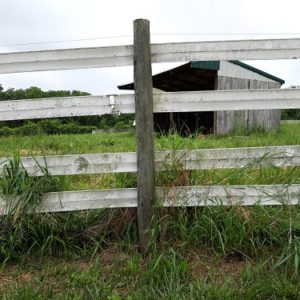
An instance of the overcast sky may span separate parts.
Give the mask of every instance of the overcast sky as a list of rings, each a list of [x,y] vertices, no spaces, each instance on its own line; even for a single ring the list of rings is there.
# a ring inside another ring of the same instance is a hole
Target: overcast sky
[[[0,53],[8,52],[50,49],[116,45],[123,44],[132,44],[133,20],[137,18],[145,18],[150,20],[152,43],[169,42],[264,38],[285,38],[300,37],[300,0],[294,0],[191,0],[150,0],[146,1],[140,0],[110,0],[106,1],[88,0],[0,0],[1,7],[0,30]],[[32,86],[38,86],[45,90],[52,89],[74,89],[86,91],[95,94],[103,94],[118,93],[117,85],[132,81],[133,72],[131,67],[45,72],[0,75],[0,83],[5,88],[26,88]],[[300,85],[300,62],[296,60],[281,60],[279,61],[253,61],[248,63],[285,80],[286,86],[295,85]],[[153,74],[168,69],[175,64],[161,64],[153,66]],[[47,43],[53,41],[64,41],[97,38],[97,39],[73,42],[67,42]]]

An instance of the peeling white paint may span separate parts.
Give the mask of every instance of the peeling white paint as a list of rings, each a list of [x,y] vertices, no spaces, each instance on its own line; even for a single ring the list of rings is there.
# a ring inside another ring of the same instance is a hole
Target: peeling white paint
[[[237,186],[198,186],[166,188],[156,188],[158,206],[172,207],[177,206],[211,206],[222,205],[226,206],[239,205],[247,206],[256,205],[298,205],[300,201],[300,184],[295,184],[291,185],[271,185]],[[50,193],[46,194],[41,204],[35,211],[38,212],[59,212],[108,208],[137,207],[137,189],[132,188],[130,189],[98,190],[92,190]],[[5,199],[0,197],[0,215],[8,213],[5,204]]]
[[[264,40],[246,40],[226,41],[204,42],[173,43],[151,44],[152,60],[153,63],[164,62],[171,62],[218,60],[223,61],[232,60],[291,59],[300,58],[300,39],[266,39]],[[133,65],[133,45],[126,46],[98,47],[88,48],[66,49],[8,53],[4,53],[0,54],[0,74],[10,73],[40,71],[78,69],[95,68]]]
[[[300,166],[300,146],[269,146],[267,147],[223,148],[219,149],[200,149],[188,151],[187,150],[169,151],[161,151],[155,152],[155,162],[157,171],[168,169],[172,164],[176,163],[180,164],[182,168],[187,170],[208,169],[220,169],[241,168],[251,164],[255,167],[268,166],[286,167],[291,166]],[[41,172],[39,166],[47,167],[48,172],[53,175],[65,175],[88,174],[135,172],[137,171],[137,160],[135,152],[127,152],[122,153],[110,153],[84,154],[53,156],[21,157],[22,164],[31,176],[43,176],[43,172]],[[4,163],[8,158],[0,158],[0,173]]]

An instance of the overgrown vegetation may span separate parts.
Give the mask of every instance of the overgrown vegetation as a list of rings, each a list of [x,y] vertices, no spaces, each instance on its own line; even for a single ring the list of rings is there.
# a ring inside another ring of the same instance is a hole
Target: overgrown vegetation
[[[113,129],[117,130],[122,129],[132,129],[132,124],[135,116],[128,114],[124,115],[107,115],[99,116],[77,117],[69,117],[57,119],[46,119],[26,121],[21,120],[15,121],[0,122],[0,136],[9,136],[11,135],[26,136],[41,134],[73,134],[90,133],[97,128],[105,130],[109,129]],[[54,90],[44,91],[37,87],[32,87],[25,89],[15,89],[11,88],[4,90],[0,84],[0,101],[43,98],[60,97],[87,96],[91,94],[76,90],[71,91],[67,90]]]
[[[2,296],[11,299],[31,299],[40,298],[61,299],[72,298],[89,299],[93,298],[108,299],[216,299],[247,298],[274,299],[283,298],[296,300],[299,296],[299,211],[295,208],[268,208],[217,207],[211,208],[184,210],[163,210],[158,213],[154,226],[155,237],[154,250],[149,257],[144,257],[137,251],[135,225],[122,215],[110,221],[115,224],[101,229],[94,227],[103,219],[103,212],[95,211],[79,218],[79,213],[73,213],[72,222],[68,222],[69,213],[61,219],[53,216],[64,227],[55,232],[46,232],[44,223],[41,231],[50,234],[52,243],[43,240],[42,248],[36,252],[34,260],[29,254],[22,264],[7,264],[0,277]],[[94,217],[94,226],[88,227],[87,220],[91,221],[91,213]],[[123,230],[119,232],[117,226],[122,219]],[[41,226],[37,221],[35,227]],[[79,237],[78,232],[84,233]]]
[[[281,116],[282,120],[300,120],[300,110],[298,109],[286,109],[282,111]]]
[[[114,152],[135,151],[135,134],[133,130],[132,132],[91,134],[86,134],[54,135],[50,137],[46,135],[41,135],[33,137],[29,136],[16,136],[0,137],[0,156],[10,155],[12,151],[19,152],[21,156],[29,155],[58,154],[92,153],[103,152]],[[261,133],[263,132],[253,132],[246,136],[230,136],[200,135],[193,135],[187,138],[183,138],[176,134],[168,136],[156,135],[155,142],[155,146],[157,150],[172,149],[188,149],[215,148],[253,147],[273,145],[300,145],[300,124],[282,124],[279,132]]]
[[[51,177],[44,168],[44,177],[30,177],[20,164],[20,160],[17,155],[13,160],[7,160],[0,181],[2,192],[17,213],[1,217],[0,243],[0,258],[3,266],[0,276],[0,294],[5,299],[141,299],[296,299],[300,296],[299,274],[300,234],[300,215],[298,206],[263,207],[221,206],[197,208],[157,208],[152,231],[152,252],[147,258],[138,253],[135,209],[117,209],[85,211],[68,213],[36,214],[31,213],[39,204],[45,192],[64,190],[136,187],[136,174],[85,175],[65,177]],[[135,151],[134,135],[130,133],[116,134],[77,135],[39,136],[38,140],[30,137],[1,137],[1,156],[14,152],[26,155],[60,154],[90,152]],[[300,168],[263,168],[254,163],[246,168],[237,170],[218,170],[186,171],[175,162],[167,166],[167,172],[157,173],[156,184],[170,187],[178,185],[251,184],[300,183]],[[300,144],[300,133],[298,124],[285,124],[280,133],[268,133],[254,132],[247,136],[217,137],[200,135],[184,139],[177,135],[155,137],[156,148],[174,150],[200,148],[255,146],[289,144]]]
[[[3,263],[8,260],[19,258],[39,247],[44,248],[46,243],[38,239],[37,236],[47,238],[44,224],[45,223],[51,226],[51,218],[34,212],[41,202],[45,193],[55,191],[59,191],[62,187],[61,182],[61,178],[54,178],[48,173],[46,168],[40,167],[43,176],[37,177],[30,177],[22,165],[19,156],[15,156],[3,163],[3,170],[0,179],[0,184],[1,194],[7,208],[0,217],[0,259]]]

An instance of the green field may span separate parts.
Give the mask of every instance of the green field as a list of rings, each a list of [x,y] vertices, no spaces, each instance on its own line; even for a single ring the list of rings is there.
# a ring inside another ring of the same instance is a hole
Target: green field
[[[1,218],[0,237],[0,257],[2,266],[0,276],[0,295],[4,299],[216,299],[300,299],[300,214],[298,206],[264,207],[220,207],[157,209],[153,224],[151,254],[145,257],[140,254],[138,248],[135,209],[123,209],[99,210],[71,213],[41,214],[27,214],[24,209],[16,214]],[[135,138],[133,133],[40,136],[36,137],[9,136],[0,138],[0,155],[50,155],[61,154],[135,151]],[[131,187],[136,186],[136,175],[127,173],[62,177],[29,178],[19,169],[16,160],[12,163],[14,174],[3,174],[0,181],[2,191],[8,193],[17,189],[27,196],[28,205],[34,205],[43,192],[58,190],[96,189]],[[300,168],[260,168],[255,164],[247,169],[187,171],[175,169],[156,174],[157,186],[176,186],[184,171],[188,185],[205,184],[251,184],[300,183]],[[232,136],[205,136],[201,135],[185,138],[174,135],[168,137],[156,135],[155,144],[156,150],[169,149],[173,150],[188,149],[234,147],[248,147],[272,145],[300,145],[300,124],[283,124],[280,132],[268,134],[257,131],[243,137],[239,132]]]
[[[20,153],[20,155],[44,155],[86,153],[109,152],[116,152],[135,151],[135,135],[133,131],[128,133],[75,134],[63,135],[21,136],[16,136],[0,137],[0,156],[12,155],[10,153]],[[174,150],[183,149],[218,148],[227,147],[249,147],[273,145],[295,145],[300,144],[300,124],[282,124],[280,132],[273,132],[266,134],[260,131],[254,132],[246,136],[244,136],[237,131],[235,135],[229,136],[199,135],[188,138],[183,138],[177,135],[172,135],[168,137],[158,135],[155,140],[155,146],[157,150],[170,149]]]

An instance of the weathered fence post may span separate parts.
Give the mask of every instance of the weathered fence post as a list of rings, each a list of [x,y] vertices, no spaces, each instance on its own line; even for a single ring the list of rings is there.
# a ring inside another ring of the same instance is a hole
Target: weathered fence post
[[[151,222],[153,215],[153,208],[155,197],[155,179],[154,156],[154,145],[153,106],[152,79],[150,36],[149,21],[144,19],[138,19],[134,21],[134,78],[135,100],[136,133],[137,137],[137,170],[138,208],[138,222],[140,249],[144,253],[149,251],[148,247],[151,239]]]

